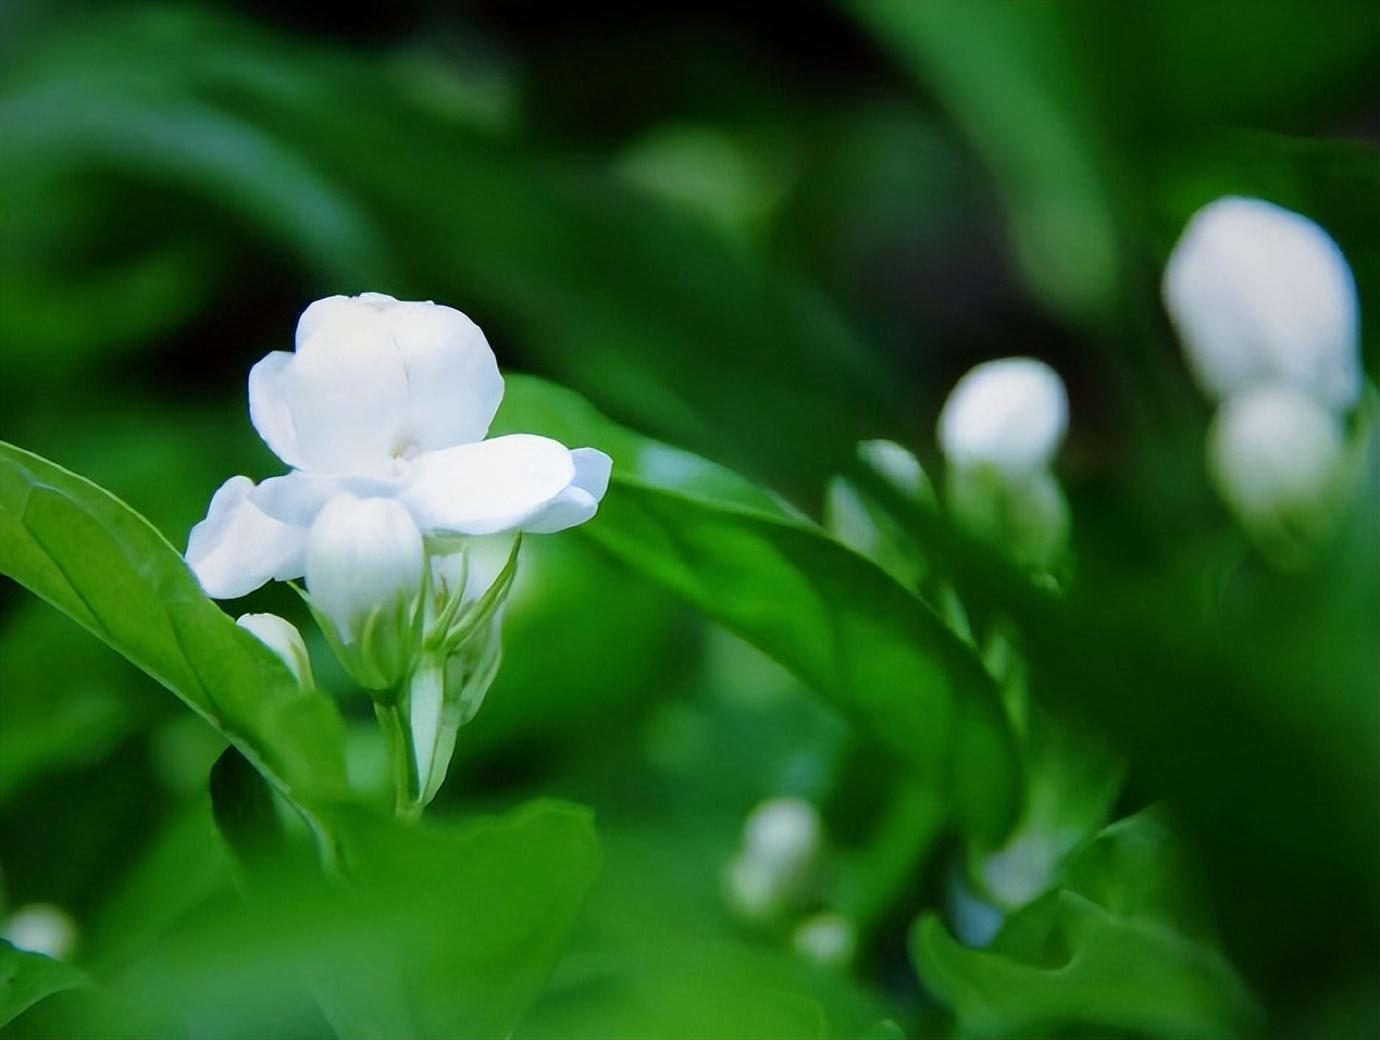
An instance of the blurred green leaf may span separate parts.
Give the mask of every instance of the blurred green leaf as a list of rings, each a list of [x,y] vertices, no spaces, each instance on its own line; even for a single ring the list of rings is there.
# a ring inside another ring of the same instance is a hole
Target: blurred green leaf
[[[320,693],[301,690],[276,656],[204,596],[179,554],[142,517],[108,493],[80,477],[12,445],[0,444],[0,570],[42,597],[171,690],[234,743],[282,793],[300,807],[341,797],[345,790],[341,726],[334,704]]]
[[[240,955],[282,964],[306,981],[341,1036],[508,1036],[542,987],[561,954],[599,862],[598,844],[587,810],[553,802],[533,802],[501,818],[469,821],[458,825],[409,825],[359,812],[336,813],[331,825],[341,841],[341,879],[321,878],[310,859],[293,858],[278,835],[268,789],[236,752],[230,750],[217,766],[212,789],[216,820],[245,870],[247,933],[235,928],[235,947],[213,958],[204,938],[190,947],[193,959],[179,992],[200,993],[200,1013],[244,996],[199,974],[217,971]],[[140,974],[151,980],[158,972],[145,965]],[[287,921],[295,934],[283,939]]]
[[[50,995],[69,989],[90,985],[86,975],[70,965],[36,953],[18,949],[5,939],[0,939],[0,1027],[4,1026],[32,1006]]]
[[[614,482],[597,520],[582,530],[612,554],[682,595],[707,614],[775,658],[946,793],[956,817],[966,829],[994,842],[1009,828],[1016,810],[1018,784],[1014,748],[991,681],[973,654],[927,606],[872,563],[837,542],[816,526],[791,514],[750,483],[692,455],[641,438],[612,424],[569,392],[529,378],[511,378],[496,428],[536,430],[571,443],[599,446],[614,457]]]
[[[989,949],[968,949],[953,939],[935,914],[922,915],[911,934],[912,955],[926,984],[955,1010],[960,1036],[1060,1036],[1071,1027],[1166,1038],[1254,1036],[1256,1013],[1248,992],[1213,943],[1195,877],[1167,823],[1152,809],[1112,824],[1068,861],[1060,887],[1010,918]]]
[[[1028,281],[1055,304],[1075,316],[1095,316],[1107,308],[1117,287],[1119,259],[1114,213],[1101,166],[1105,145],[1076,73],[1080,63],[1063,31],[1060,7],[1049,3],[968,4],[951,0],[911,3],[899,0],[851,4],[857,18],[871,27],[948,107],[982,155],[1006,197],[1012,224],[1015,251]]]

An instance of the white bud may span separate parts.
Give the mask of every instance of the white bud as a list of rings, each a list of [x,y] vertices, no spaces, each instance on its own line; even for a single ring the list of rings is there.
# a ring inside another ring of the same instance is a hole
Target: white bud
[[[1261,537],[1291,541],[1311,539],[1325,529],[1333,507],[1344,458],[1344,434],[1339,419],[1309,395],[1277,383],[1235,396],[1220,407],[1208,435],[1208,469],[1224,500],[1248,530]]]
[[[249,631],[281,658],[301,686],[312,686],[313,682],[309,655],[304,641],[297,628],[285,619],[270,613],[247,613],[237,618],[237,624]]]
[[[858,457],[864,464],[887,481],[898,491],[913,500],[933,501],[933,488],[918,459],[912,452],[895,442],[879,439],[859,442],[857,449]]]
[[[1046,468],[1052,461],[1066,435],[1068,420],[1068,398],[1061,378],[1047,364],[1030,358],[1008,358],[981,363],[960,379],[949,396],[941,412],[938,429],[939,443],[951,466],[962,468],[984,466],[1017,476]]]
[[[782,797],[761,802],[747,818],[744,830],[744,850],[747,855],[768,862],[784,873],[795,873],[808,866],[819,851],[822,827],[818,812],[812,804],[800,798]]]
[[[1225,197],[1207,205],[1194,215],[1174,248],[1165,270],[1163,292],[1169,314],[1184,345],[1189,366],[1204,391],[1220,400],[1262,383],[1284,381],[1332,409],[1348,409],[1359,398],[1361,383],[1358,338],[1358,305],[1354,278],[1338,246],[1320,226],[1305,217],[1259,199]]]
[[[800,923],[791,935],[792,948],[799,954],[826,967],[842,968],[850,964],[855,954],[857,942],[856,928],[848,918],[836,912],[821,912]]]
[[[363,625],[376,611],[385,610],[416,596],[421,586],[425,557],[422,535],[407,509],[393,498],[359,498],[343,492],[326,505],[312,526],[307,549],[306,580],[313,606],[334,622],[341,640],[348,644],[360,638]]]
[[[357,498],[344,492],[334,497],[321,511],[312,526],[307,545],[306,578],[311,608],[344,667],[360,685],[376,691],[396,689],[418,652],[426,612],[422,600],[426,559],[422,535],[407,509],[393,498]]]
[[[729,866],[726,877],[727,896],[736,910],[751,921],[769,921],[779,916],[806,895],[812,884],[822,842],[822,824],[815,806],[799,798],[777,798],[760,803],[748,817],[745,823],[741,848]]]
[[[49,904],[27,904],[17,908],[5,924],[2,936],[17,948],[61,960],[71,956],[77,944],[77,927],[70,915],[59,907]]]

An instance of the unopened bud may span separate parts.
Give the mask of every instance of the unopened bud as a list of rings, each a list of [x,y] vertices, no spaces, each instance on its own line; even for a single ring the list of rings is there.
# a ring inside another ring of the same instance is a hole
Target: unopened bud
[[[1189,366],[1204,391],[1221,401],[1262,384],[1284,382],[1333,410],[1346,410],[1358,400],[1361,384],[1358,338],[1358,304],[1354,278],[1338,246],[1319,225],[1299,214],[1258,199],[1225,196],[1196,212],[1173,250],[1165,270],[1163,292],[1168,312],[1183,342]]]
[[[764,922],[775,918],[807,894],[813,881],[822,843],[822,824],[815,806],[799,798],[776,798],[762,803],[753,810],[745,824],[741,849],[729,866],[726,881],[730,902],[744,917]]]
[[[856,928],[848,918],[836,912],[821,912],[800,923],[791,935],[792,948],[799,954],[826,967],[837,968],[847,967],[853,960],[857,944]]]
[[[68,913],[56,905],[36,903],[19,906],[5,923],[2,934],[16,948],[61,960],[69,958],[75,950],[78,935],[76,924]]]
[[[313,685],[313,680],[309,655],[304,640],[296,627],[282,617],[269,613],[247,613],[237,618],[237,624],[249,631],[282,659],[300,686],[309,687]]]
[[[1208,469],[1226,503],[1246,529],[1275,549],[1305,548],[1309,542],[1325,532],[1337,508],[1336,497],[1344,459],[1344,438],[1340,420],[1314,399],[1290,387],[1275,384],[1233,397],[1220,407],[1208,435]]]
[[[393,498],[360,498],[340,493],[321,512],[312,526],[307,548],[306,579],[312,608],[323,620],[343,663],[357,681],[371,689],[386,689],[398,683],[414,654],[425,563],[422,535],[406,508]]]
[[[1006,358],[978,364],[958,381],[941,411],[938,430],[939,443],[951,467],[962,468],[989,467],[1006,474],[1019,475],[1046,469],[1052,461],[1068,429],[1068,399],[1062,380],[1047,364],[1030,358]]]

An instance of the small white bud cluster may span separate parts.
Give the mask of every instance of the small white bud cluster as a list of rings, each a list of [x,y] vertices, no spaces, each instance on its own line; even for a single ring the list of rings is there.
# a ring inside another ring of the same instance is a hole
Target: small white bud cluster
[[[814,885],[822,845],[823,827],[818,812],[810,802],[795,797],[780,797],[761,802],[745,821],[741,848],[728,867],[726,878],[727,896],[734,909],[746,919],[760,923],[775,921],[807,899]]]
[[[1017,562],[1035,571],[1048,571],[1057,560],[1067,541],[1069,518],[1067,504],[1050,467],[1068,430],[1068,401],[1063,382],[1054,370],[1039,360],[1016,357],[980,363],[959,380],[942,408],[938,428],[938,441],[948,463],[946,490],[949,509],[973,534],[1005,547]]]
[[[1226,196],[1204,207],[1193,216],[1172,252],[1164,276],[1164,299],[1197,382],[1220,406],[1208,434],[1208,472],[1228,506],[1246,530],[1279,559],[1286,560],[1325,531],[1335,510],[1345,457],[1344,416],[1359,400],[1363,378],[1359,358],[1357,293],[1351,272],[1337,244],[1312,220],[1262,200]]]

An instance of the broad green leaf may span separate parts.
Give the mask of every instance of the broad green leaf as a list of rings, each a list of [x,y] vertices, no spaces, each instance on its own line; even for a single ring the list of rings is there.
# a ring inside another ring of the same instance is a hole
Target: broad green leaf
[[[877,33],[951,111],[983,157],[1005,197],[1011,217],[1015,251],[1028,281],[1059,307],[1077,316],[1096,315],[1108,306],[1117,281],[1119,260],[1112,203],[1099,163],[1104,144],[1079,87],[1077,65],[1061,26],[1061,11],[1053,4],[976,5],[954,2],[911,3],[900,0],[850,4],[858,19]]]
[[[870,561],[857,555],[744,479],[692,455],[637,436],[609,422],[574,395],[532,378],[510,378],[498,428],[531,430],[604,449],[614,458],[613,484],[596,519],[581,530],[614,555],[674,591],[778,661],[949,794],[954,812],[966,828],[990,840],[998,839],[1013,819],[1018,784],[1011,740],[992,683],[973,654],[926,605]]]
[[[0,443],[0,571],[42,597],[168,688],[226,736],[287,797],[301,807],[342,797],[345,787],[340,720],[333,703],[320,693],[301,691],[278,658],[205,596],[178,553],[148,522],[109,493],[61,467],[11,445]]]
[[[89,981],[83,972],[67,964],[39,954],[18,949],[6,940],[0,939],[0,1027],[4,1026],[38,1002],[51,995],[69,989],[89,985]]]
[[[599,862],[598,844],[587,810],[553,802],[534,802],[503,817],[448,824],[409,825],[359,812],[336,813],[330,825],[340,841],[339,877],[322,878],[310,857],[295,855],[273,815],[269,791],[238,754],[230,750],[215,767],[212,792],[216,821],[242,867],[245,904],[231,918],[211,920],[208,933],[188,933],[138,968],[140,986],[163,986],[172,972],[178,1000],[192,994],[194,1006],[165,1009],[177,1014],[229,1015],[245,1029],[292,1032],[250,1010],[241,1019],[232,1007],[262,985],[284,1007],[293,1006],[291,991],[305,983],[340,1036],[507,1036],[540,991],[561,953]],[[250,970],[249,979],[234,976],[237,965]]]
[[[958,944],[935,914],[920,917],[911,935],[912,956],[926,985],[955,1011],[959,1036],[1059,1036],[1071,1028],[1168,1038],[1250,1036],[1256,1013],[1251,997],[1212,940],[1195,877],[1166,822],[1152,809],[1112,824],[1069,860],[1060,886],[1010,918],[989,949],[974,949]]]

